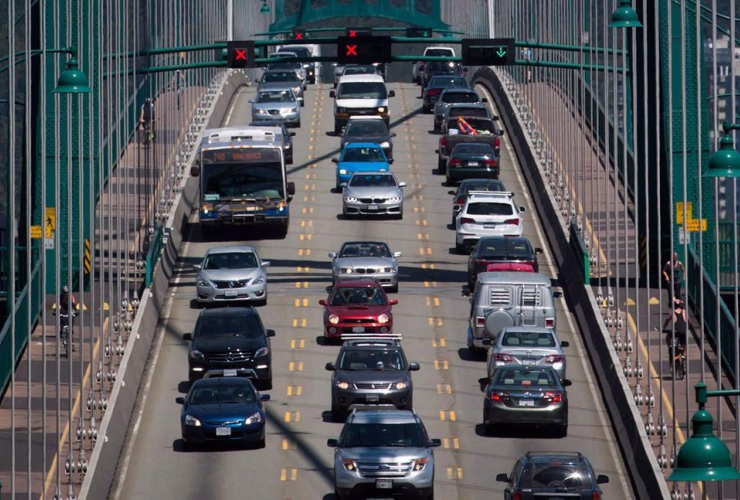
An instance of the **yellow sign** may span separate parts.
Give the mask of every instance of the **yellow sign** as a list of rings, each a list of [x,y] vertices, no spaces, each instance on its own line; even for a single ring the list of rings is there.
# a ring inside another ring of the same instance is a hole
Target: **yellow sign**
[[[707,219],[701,219],[701,230],[700,227],[700,222],[698,219],[694,219],[688,221],[686,228],[687,232],[696,232],[700,231],[705,232],[707,229]]]
[[[684,222],[684,204],[686,210],[686,219],[689,221],[693,220],[693,202],[686,202],[685,205],[683,202],[677,202],[675,210],[676,218],[676,223],[682,225]]]
[[[32,239],[40,239],[42,236],[42,231],[41,226],[37,225],[35,225],[30,227],[30,235]]]
[[[56,213],[54,207],[46,207],[46,216],[45,227],[47,228],[47,232],[56,229]]]
[[[45,228],[45,237],[47,238],[51,238],[53,237],[53,233],[51,227],[47,226]]]

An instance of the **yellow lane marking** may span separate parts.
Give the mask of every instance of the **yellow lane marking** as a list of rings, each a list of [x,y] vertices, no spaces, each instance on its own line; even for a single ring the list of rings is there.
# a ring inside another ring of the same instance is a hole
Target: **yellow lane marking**
[[[424,197],[423,195],[412,195],[412,200],[414,200],[423,201]]]
[[[302,212],[303,214],[312,213],[313,213],[313,207],[303,207]]]
[[[441,338],[433,340],[432,341],[433,347],[446,347],[446,342],[445,338]],[[430,326],[434,326],[432,321],[430,321]]]
[[[441,302],[440,301],[439,297],[427,297],[426,300],[426,305],[432,307],[439,307]]]
[[[280,481],[284,482],[287,481],[296,481],[298,476],[297,469],[293,468],[289,468],[285,469],[281,469],[280,480]]]
[[[295,307],[308,307],[308,299],[306,298],[296,298],[294,302]]]
[[[436,269],[435,264],[430,264],[422,263],[422,269],[428,269],[432,270]]]
[[[305,195],[304,198],[303,202],[311,202],[315,201],[315,196],[313,195]]]
[[[449,369],[449,365],[447,360],[434,360],[434,364],[435,370],[445,371]]]
[[[304,175],[307,180],[313,180],[317,179],[317,174],[313,173],[308,173]]]
[[[307,220],[303,220],[300,225],[302,226],[300,227],[312,227],[313,225],[313,221],[311,220],[305,221]]]
[[[292,339],[290,345],[292,350],[293,349],[301,349],[305,348],[305,339]]]
[[[289,370],[290,372],[297,371],[303,371],[304,363],[301,361],[293,361],[289,362]]]
[[[437,282],[435,281],[430,282],[428,281],[424,281],[424,287],[428,288],[431,287],[437,287]]]
[[[312,234],[300,234],[299,236],[299,240],[301,241],[308,240],[308,241],[312,240]]]
[[[314,145],[310,144],[308,149],[310,150],[314,150],[315,149]]]
[[[308,190],[312,191],[316,190],[316,184],[307,184],[304,186],[304,190]],[[302,221],[302,223],[304,222],[306,221]]]
[[[288,386],[287,387],[287,396],[301,396],[302,394],[302,386],[298,385],[290,385]]]
[[[300,422],[300,412],[298,411],[286,411],[285,414],[284,421],[287,423],[295,423]]]
[[[432,254],[432,250],[431,247],[423,247],[419,249],[419,254],[423,256],[424,255],[430,255]]]
[[[308,288],[308,282],[304,281],[304,282],[297,281],[295,284],[295,288]]]
[[[422,220],[417,220],[415,221],[416,225],[426,226],[428,225],[428,221],[425,219],[420,219]]]
[[[443,447],[449,449],[460,449],[459,438],[454,437],[450,437],[452,438],[444,438],[442,442],[443,443]]]
[[[438,395],[439,394],[452,394],[452,390],[451,385],[447,384],[437,384]]]
[[[417,213],[425,213],[425,207],[414,207],[414,212]]]
[[[293,319],[293,327],[296,328],[300,327],[305,329],[307,322],[306,318],[302,318],[298,319]]]
[[[298,256],[310,256],[311,254],[311,250],[309,249],[304,249],[300,248],[302,249],[298,249]]]
[[[448,467],[450,466],[446,467],[447,475],[448,479],[453,480],[462,480],[463,478],[463,472],[461,467]]]
[[[417,235],[417,239],[420,240],[430,240],[429,233],[418,233]]]
[[[297,272],[304,272],[308,273],[310,272],[310,268],[308,266],[304,267],[298,266],[297,268]]]
[[[456,418],[455,411],[451,410],[440,410],[439,415],[440,413],[440,420],[443,421],[456,421]]]
[[[295,441],[294,441],[287,439],[283,439],[282,442],[282,449],[285,450],[292,450],[297,449],[297,445],[296,445]]]

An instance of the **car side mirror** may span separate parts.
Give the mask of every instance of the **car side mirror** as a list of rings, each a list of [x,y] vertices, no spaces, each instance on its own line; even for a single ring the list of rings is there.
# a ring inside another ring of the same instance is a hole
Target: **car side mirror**
[[[330,362],[328,362],[327,364],[326,362],[325,369],[327,371],[335,371],[335,364]]]
[[[192,164],[190,171],[190,175],[193,177],[198,177],[200,173],[200,169],[199,166],[194,164],[193,166]]]
[[[429,446],[434,447],[438,447],[442,444],[440,439],[430,439],[429,444]]]
[[[336,98],[336,92],[333,90],[331,90],[329,94],[331,98]]]
[[[330,447],[337,447],[338,445],[338,440],[336,439],[328,439],[327,442],[327,446]]]
[[[470,72],[469,71],[469,69],[470,68],[467,67],[463,68],[463,72],[466,73]]]
[[[320,299],[318,303],[322,306],[326,306],[327,304],[327,303],[326,299]]]
[[[419,371],[420,369],[420,367],[419,363],[413,362],[409,364],[409,371]]]
[[[192,266],[194,267],[193,268],[198,270],[202,269],[202,266],[200,264],[196,264]]]
[[[493,345],[493,343],[492,339],[488,338],[484,338],[486,339],[482,339],[481,342],[484,345],[489,346]]]
[[[402,252],[398,251],[400,252],[394,252],[393,255],[394,258],[400,258],[402,256]]]
[[[253,100],[255,99],[251,99],[247,101],[251,104],[254,104],[255,101]]]
[[[395,92],[394,90],[390,90],[388,93],[388,97],[391,98],[395,97]]]
[[[488,99],[484,97],[484,98],[481,99],[481,102],[486,103],[488,103]]]
[[[397,135],[395,132],[391,132],[390,135],[390,137],[396,137]]]
[[[540,254],[543,253],[543,249],[539,247],[535,247],[535,249],[534,249],[536,254]]]
[[[398,304],[400,302],[396,299],[392,299],[389,301],[389,305],[393,306]]]
[[[387,160],[388,164],[392,164],[394,163],[394,159],[391,159]]]
[[[296,132],[291,132],[293,131],[289,132],[289,136],[291,137],[295,137],[296,136]]]
[[[295,195],[295,186],[294,182],[288,182],[287,185],[287,189],[288,195],[292,196]]]
[[[453,190],[449,190],[451,191],[448,191],[448,195],[450,195],[454,196],[456,193],[457,192]]]
[[[337,257],[337,253],[335,252],[329,252],[328,254],[329,258],[334,259]]]
[[[436,149],[434,152],[437,154],[439,154],[439,149]]]
[[[183,397],[176,397],[175,400],[176,403],[180,405],[184,405],[185,403],[185,398]]]
[[[266,332],[266,336],[269,337],[275,337],[276,333],[274,329],[267,329]]]
[[[266,268],[271,266],[271,262],[269,261],[261,261],[261,266]]]
[[[568,387],[572,386],[572,381],[567,379],[563,379],[565,380],[562,380],[562,384],[564,387]]]
[[[260,394],[259,399],[260,402],[265,402],[270,400],[271,398],[269,394]]]
[[[560,343],[560,347],[562,348],[566,348],[570,346],[569,342],[567,341],[561,341]]]
[[[454,205],[453,208],[453,212],[460,212],[462,210],[462,206],[460,205]]]
[[[508,475],[505,473],[500,473],[496,475],[496,481],[499,482],[503,482],[508,483],[509,481]]]
[[[398,185],[399,188],[405,188],[407,185],[407,183],[405,182],[399,182]]]
[[[186,341],[192,341],[193,339],[192,333],[185,333],[182,335],[182,339]]]
[[[609,477],[605,475],[598,475],[597,478],[597,484],[604,484],[609,483]]]
[[[522,212],[526,212],[526,208],[522,206],[520,206],[519,209]]]
[[[499,131],[498,134],[500,136],[504,136],[505,134],[504,130],[503,129]]]
[[[347,188],[347,183],[345,182],[341,182],[343,183],[340,183],[339,187],[342,188]]]
[[[336,158],[332,158],[331,161],[331,162],[336,164],[340,161]]]

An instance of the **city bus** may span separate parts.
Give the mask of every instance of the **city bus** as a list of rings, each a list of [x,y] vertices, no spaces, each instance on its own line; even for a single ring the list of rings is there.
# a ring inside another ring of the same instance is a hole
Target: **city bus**
[[[198,218],[204,236],[224,226],[256,226],[276,228],[283,236],[287,234],[290,216],[289,205],[295,192],[294,182],[288,182],[282,140],[274,131],[253,127],[206,130],[197,159],[190,174],[199,178],[199,201]]]

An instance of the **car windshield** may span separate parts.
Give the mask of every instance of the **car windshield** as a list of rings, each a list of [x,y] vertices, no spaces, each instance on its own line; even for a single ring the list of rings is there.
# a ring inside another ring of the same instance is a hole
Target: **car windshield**
[[[555,341],[553,335],[548,332],[505,332],[504,336],[502,340],[502,345],[508,347],[527,347],[550,348],[555,347]]]
[[[301,63],[297,62],[287,61],[285,62],[279,62],[271,63],[267,66],[269,70],[297,70],[302,68]]]
[[[352,176],[349,185],[352,187],[393,187],[397,186],[396,182],[393,176],[380,174],[356,174]]]
[[[387,94],[385,84],[382,82],[342,82],[339,86],[337,93],[337,99],[369,99],[382,100],[387,99]]]
[[[526,466],[521,477],[519,488],[524,489],[554,488],[583,489],[592,489],[594,484],[587,468],[576,465],[546,464],[531,464]]]
[[[366,242],[361,243],[347,243],[342,248],[339,255],[340,258],[353,257],[391,257],[390,251],[387,245],[381,242]]]
[[[427,64],[426,68],[428,72],[451,72],[456,71],[457,67],[456,63],[452,62],[438,61],[432,61]],[[450,54],[441,54],[441,56],[447,56]]]
[[[453,50],[449,48],[430,48],[425,51],[424,55],[427,56],[436,57],[453,56]]]
[[[190,404],[196,405],[219,404],[233,404],[254,403],[256,400],[254,393],[248,384],[220,384],[218,385],[209,385],[205,387],[195,387],[191,395]]]
[[[474,92],[445,92],[442,96],[442,101],[446,103],[475,103],[480,102],[480,97]]]
[[[500,215],[502,216],[513,215],[513,208],[511,204],[494,202],[473,202],[475,203],[468,203],[467,214],[472,215]]]
[[[344,135],[348,137],[375,136],[388,136],[388,130],[385,124],[382,120],[351,120],[347,127]]]
[[[350,371],[366,371],[370,370],[387,371],[397,371],[405,369],[403,358],[398,350],[388,350],[380,349],[376,350],[364,349],[351,349],[342,351],[339,363],[339,369]]]
[[[486,107],[479,107],[462,107],[450,108],[449,117],[456,117],[460,116],[469,117],[488,117],[488,113]]]
[[[371,74],[377,74],[376,69],[372,66],[351,66],[349,67],[345,67],[344,70],[343,75],[350,75]]]
[[[489,144],[479,143],[462,143],[455,146],[452,154],[455,155],[486,156],[493,156],[494,152]]]
[[[425,447],[427,444],[422,428],[417,423],[370,423],[366,424],[350,424],[346,431],[343,447]]]
[[[552,386],[556,385],[554,370],[550,369],[512,368],[514,369],[501,369],[494,372],[494,378],[491,385],[502,386],[509,386],[513,389],[520,387]]]
[[[227,314],[215,314],[213,315],[205,315],[200,318],[196,327],[197,332],[196,337],[235,336],[239,336],[251,338],[257,338],[263,335],[263,328],[261,322],[256,314],[243,314],[239,315]]]
[[[281,102],[286,103],[290,103],[295,102],[295,98],[292,91],[273,91],[267,92],[261,92],[258,94],[256,102],[259,103],[277,103]]]
[[[277,52],[288,53],[295,53],[299,57],[311,57],[311,54],[308,48],[302,47],[292,47],[288,48],[281,49]]]
[[[468,116],[465,117],[465,121],[478,132],[485,132],[496,133],[497,131],[491,120],[484,119],[480,119]],[[458,122],[457,118],[453,118],[448,120],[447,125],[448,130],[458,129]]]
[[[293,71],[276,71],[272,72],[266,72],[263,76],[262,81],[266,83],[275,82],[295,81],[299,81],[297,74]]]
[[[330,305],[335,306],[377,306],[386,305],[386,299],[380,289],[375,287],[337,287],[332,294]]]
[[[465,78],[457,76],[436,76],[431,79],[429,84],[429,88],[465,88],[469,86]]]
[[[342,162],[386,162],[383,152],[380,148],[370,147],[355,147],[353,148],[345,148],[342,157]]]
[[[469,191],[479,191],[502,192],[506,190],[502,182],[497,180],[478,180],[474,182],[464,180],[459,189],[459,196],[466,196]]]
[[[497,256],[530,257],[532,252],[529,242],[523,239],[515,239],[503,237],[497,238],[485,238],[480,241],[477,253],[478,257]]]
[[[234,252],[230,253],[216,253],[208,255],[203,265],[203,270],[236,269],[254,268],[258,267],[257,259],[255,254],[251,252]]]

